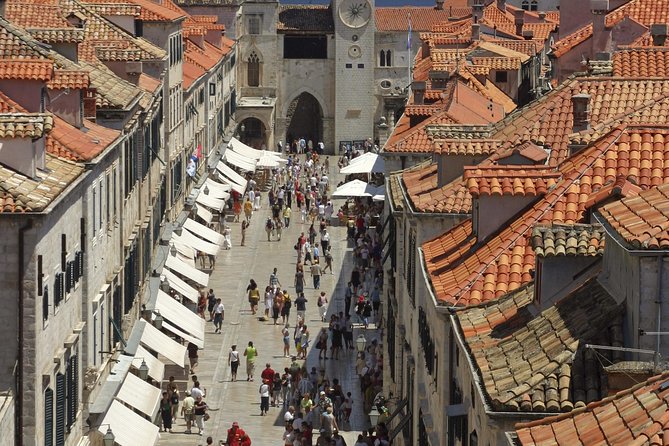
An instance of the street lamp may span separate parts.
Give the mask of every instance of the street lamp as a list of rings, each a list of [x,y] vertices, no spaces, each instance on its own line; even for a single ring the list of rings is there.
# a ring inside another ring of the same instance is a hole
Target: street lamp
[[[115,435],[114,435],[110,425],[106,424],[108,427],[107,431],[106,432],[103,436],[103,440],[104,446],[114,446],[115,442]],[[102,424],[100,427],[104,426],[105,424]]]
[[[380,413],[377,409],[376,405],[373,405],[371,410],[368,415],[369,415],[370,421],[373,428],[377,427],[378,418],[379,420]]]
[[[138,369],[140,379],[145,380],[143,381],[147,380],[149,373],[149,368],[145,361],[145,360],[142,356],[142,362]],[[139,359],[141,358],[137,358],[135,359]]]
[[[363,334],[361,334],[357,337],[356,341],[356,345],[358,353],[359,352],[364,352],[366,347],[367,340]]]
[[[162,328],[163,320],[164,320],[158,309],[157,309],[155,310],[154,311],[155,316],[154,321],[154,326],[159,330],[163,329]]]
[[[208,195],[210,190],[209,190],[208,186],[205,185],[204,189],[203,190],[204,194],[207,195]]]
[[[176,257],[177,253],[177,250],[174,241],[170,241],[169,245],[170,247],[170,254],[175,257]]]

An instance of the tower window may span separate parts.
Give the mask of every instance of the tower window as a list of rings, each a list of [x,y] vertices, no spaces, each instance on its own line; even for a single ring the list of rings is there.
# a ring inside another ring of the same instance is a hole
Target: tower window
[[[260,83],[260,62],[258,57],[255,52],[250,55],[248,59],[247,76],[247,80],[248,86],[257,87]]]
[[[379,57],[379,66],[384,67],[388,67],[392,66],[392,55],[391,50],[380,50]]]
[[[258,16],[250,16],[248,19],[248,34],[256,35],[260,34],[260,17]]]

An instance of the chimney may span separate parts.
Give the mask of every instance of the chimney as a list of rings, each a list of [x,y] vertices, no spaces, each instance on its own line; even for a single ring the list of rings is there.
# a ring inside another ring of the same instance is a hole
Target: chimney
[[[609,7],[609,0],[591,0],[590,3],[592,16],[593,30],[593,39],[592,54],[599,52],[605,52],[610,50],[611,30],[607,30],[605,22]]]
[[[538,17],[541,22],[545,22],[546,18],[546,12],[542,11],[538,13]]]
[[[522,36],[522,32],[524,23],[524,19],[525,11],[521,9],[514,11],[514,22],[516,31],[516,35],[521,36]]]
[[[483,0],[475,0],[475,2],[472,6],[472,10],[473,20],[474,23],[478,23],[481,19],[483,15],[483,4],[480,2]]]
[[[473,25],[472,23],[472,27],[471,34],[472,32],[471,39],[472,41],[476,41],[480,40],[480,24],[476,23],[474,23]]]
[[[574,133],[590,129],[590,103],[591,95],[584,93],[572,95],[573,124],[573,128],[572,129]]]
[[[94,122],[96,121],[96,88],[89,88],[85,90],[83,100],[84,118]]]
[[[436,0],[436,4],[435,9],[438,10],[443,10],[443,8],[444,0]]]
[[[0,16],[4,17],[2,18],[6,17],[5,13],[6,7],[6,0],[0,0]]]
[[[505,11],[506,9],[506,0],[497,0],[497,8],[501,10],[501,11]]]
[[[522,30],[522,35],[523,39],[528,40],[532,40],[534,37],[534,31],[532,30],[524,30],[523,32]]]
[[[665,46],[667,37],[669,29],[669,25],[666,23],[659,23],[655,24],[651,24],[650,28],[650,32],[652,37],[654,47],[655,46]]]

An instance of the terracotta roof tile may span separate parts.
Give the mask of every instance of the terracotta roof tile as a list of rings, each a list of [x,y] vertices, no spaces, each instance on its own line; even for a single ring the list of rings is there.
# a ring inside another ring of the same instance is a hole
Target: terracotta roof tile
[[[433,7],[403,6],[405,7],[376,7],[374,11],[375,13],[375,23],[377,31],[385,32],[400,31],[408,31],[408,17],[410,13],[413,32],[424,31],[430,31],[435,24],[448,21],[452,17],[458,18],[467,16],[471,13],[471,9],[465,6],[459,6],[447,1],[444,6],[443,10],[437,10]]]
[[[83,166],[69,161],[63,160],[47,153],[46,158],[47,171],[36,170],[36,178],[29,178],[11,169],[0,165],[0,212],[8,213],[23,212],[36,212],[43,211],[74,180],[83,173]]]
[[[25,28],[49,28],[62,29],[73,28],[65,18],[68,12],[67,8],[61,6],[56,0],[47,0],[45,1],[29,1],[29,5],[25,5],[18,1],[7,1],[5,8],[6,17],[16,24]]]
[[[81,70],[64,70],[57,69],[54,72],[52,77],[47,84],[48,89],[78,89],[82,90],[88,88],[90,83],[90,80],[88,72]]]
[[[171,22],[184,18],[188,15],[186,13],[180,10],[174,10],[174,8],[169,8],[162,4],[149,0],[130,0],[130,3],[140,6],[140,13],[138,18],[143,21],[152,22]],[[100,0],[86,0],[86,2],[95,3],[107,3],[110,1]]]
[[[451,155],[463,155],[470,156],[489,155],[495,152],[499,147],[502,141],[483,139],[447,139],[443,140],[436,140],[434,144],[434,154]]]
[[[519,445],[526,446],[556,444],[594,444],[598,438],[600,443],[615,446],[661,446],[666,443],[669,432],[669,388],[666,384],[669,379],[669,372],[664,372],[644,382],[568,413],[549,417],[527,423],[520,423],[515,426]],[[566,443],[564,439],[572,439]]]
[[[542,46],[541,44],[531,40],[512,40],[492,39],[487,41],[501,47],[509,49],[514,51],[520,53],[524,54],[528,56],[534,56],[541,51]]]
[[[479,370],[483,387],[496,411],[561,412],[584,406],[591,401],[606,395],[606,383],[600,366],[591,361],[590,353],[585,351],[584,344],[596,341],[611,345],[614,331],[622,336],[622,309],[594,278],[555,304],[533,317],[530,309],[534,291],[533,283],[521,288],[491,304],[456,313],[469,352]]]
[[[499,70],[508,71],[519,70],[521,66],[521,60],[517,58],[493,57],[471,57],[473,64],[486,66],[493,70]]]
[[[404,207],[404,202],[402,192],[401,177],[401,173],[390,174],[388,183],[389,197],[390,203],[392,203],[393,209],[396,211],[402,211]]]
[[[585,26],[562,38],[555,43],[552,48],[553,55],[558,58],[566,54],[578,45],[591,37],[593,31],[592,24]]]
[[[442,104],[431,105],[413,104],[408,104],[405,108],[405,112],[407,116],[431,116],[443,108]]]
[[[144,73],[139,74],[138,85],[142,89],[148,92],[154,93],[157,89],[161,87],[161,81],[151,76]]]
[[[411,128],[409,116],[404,114],[397,123],[391,136],[386,143],[383,150],[386,152],[401,153],[431,153],[433,149],[433,145],[425,130],[427,125],[438,123],[456,123],[451,117],[444,113],[439,113],[412,127]]]
[[[69,151],[74,153],[82,160],[89,161],[95,158],[114,142],[120,134],[118,130],[109,129],[89,121],[85,121],[84,125],[84,129],[78,129],[60,118],[54,117],[55,123],[53,131],[49,134],[49,138]]]
[[[472,196],[477,197],[482,195],[535,196],[543,195],[555,186],[561,174],[553,170],[538,166],[465,166],[463,177]]]
[[[87,0],[85,2],[88,8],[98,14],[104,16],[125,16],[140,17],[141,5],[130,3],[113,3],[109,1],[99,0]]]
[[[53,73],[53,62],[49,60],[29,59],[0,59],[0,79],[35,80],[46,82],[50,79]]]
[[[84,41],[84,33],[83,29],[75,28],[28,28],[27,31],[36,39],[45,43],[78,43]]]
[[[329,5],[281,5],[279,9],[277,27],[278,31],[294,30],[305,31],[317,31],[330,33],[334,31],[334,22],[332,10]]]
[[[613,75],[624,77],[669,77],[669,47],[650,47],[646,48],[635,48],[616,51],[613,56]]]
[[[640,192],[637,196],[625,198],[619,201],[606,205],[598,211],[604,217],[613,230],[632,248],[639,249],[669,249],[669,184],[664,184],[646,191]]]
[[[630,181],[623,175],[621,175],[613,181],[609,181],[598,190],[589,195],[583,206],[588,209],[605,204],[611,201],[626,197],[635,196],[639,194],[642,190],[640,187]]]
[[[0,113],[0,138],[8,139],[19,138],[28,138],[35,139],[43,137],[53,129],[53,119],[51,115],[43,113]]]
[[[541,257],[566,256],[599,256],[603,255],[604,249],[604,231],[601,225],[581,224],[577,224],[565,225],[556,223],[551,225],[539,225],[534,228],[532,234],[532,245],[535,251],[536,256]]]
[[[452,183],[441,187],[438,186],[438,170],[436,162],[428,165],[422,165],[415,168],[405,170],[402,174],[402,179],[408,198],[416,212],[422,212],[454,214],[459,214],[465,217],[471,210],[472,202],[472,198],[467,189],[456,184]]]

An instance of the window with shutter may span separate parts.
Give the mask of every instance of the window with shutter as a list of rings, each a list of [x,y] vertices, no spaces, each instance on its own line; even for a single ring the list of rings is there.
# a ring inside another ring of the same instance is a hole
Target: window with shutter
[[[44,393],[44,405],[45,409],[44,416],[44,446],[53,446],[53,389],[47,388]]]
[[[64,446],[65,442],[65,376],[60,373],[56,375],[56,397],[55,406],[56,410],[55,419],[55,446]]]
[[[79,278],[83,277],[84,267],[84,252],[82,251],[78,251],[76,255],[77,255],[78,261],[78,266],[77,271],[78,269],[77,278],[78,282]]]
[[[71,262],[68,261],[66,264],[65,285],[65,292],[68,293],[71,291],[72,287],[72,267]]]
[[[57,307],[60,303],[62,299],[62,273],[58,273],[55,275],[54,288],[54,306],[56,306]]]
[[[69,360],[67,371],[67,427],[69,432],[71,427],[75,422],[78,409],[78,355],[72,355]]]
[[[49,314],[49,294],[48,285],[47,285],[43,287],[42,297],[43,317],[43,321],[44,321],[48,320]]]

